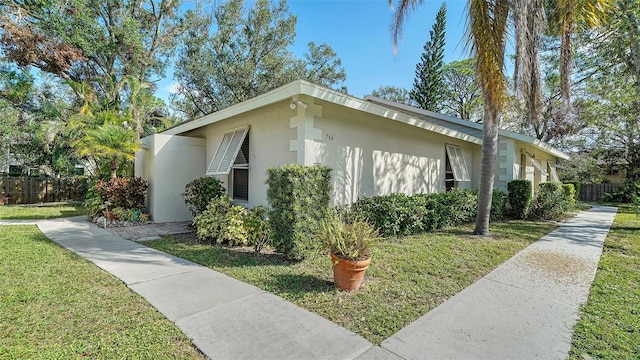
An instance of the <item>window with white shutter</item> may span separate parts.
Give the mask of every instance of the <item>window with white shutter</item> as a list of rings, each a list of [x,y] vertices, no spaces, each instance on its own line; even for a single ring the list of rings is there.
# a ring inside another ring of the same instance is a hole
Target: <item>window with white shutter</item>
[[[446,151],[451,168],[451,171],[453,176],[452,180],[459,181],[470,181],[470,177],[468,169],[461,148],[457,146],[451,145],[446,145]]]
[[[243,144],[249,130],[249,126],[238,129],[236,129],[226,133],[223,138],[207,169],[206,175],[228,175],[241,150]],[[245,159],[248,163],[248,159]]]
[[[535,169],[536,169],[543,175],[547,176],[549,174],[548,173],[545,167],[542,166],[534,157],[534,156],[529,153],[525,151],[524,153],[526,157],[530,160]]]

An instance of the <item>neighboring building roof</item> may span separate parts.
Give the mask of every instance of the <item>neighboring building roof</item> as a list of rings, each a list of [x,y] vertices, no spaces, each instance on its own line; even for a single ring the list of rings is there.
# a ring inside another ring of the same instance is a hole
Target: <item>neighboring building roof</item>
[[[483,126],[473,122],[412,107],[386,100],[370,96],[361,99],[302,80],[298,80],[256,97],[217,112],[178,125],[164,131],[164,134],[177,135],[253,110],[272,104],[288,100],[301,95],[305,95],[346,107],[414,126],[446,136],[481,145],[483,136]],[[532,137],[505,130],[500,130],[500,136],[520,141],[560,158],[569,159],[568,155],[539,140]]]

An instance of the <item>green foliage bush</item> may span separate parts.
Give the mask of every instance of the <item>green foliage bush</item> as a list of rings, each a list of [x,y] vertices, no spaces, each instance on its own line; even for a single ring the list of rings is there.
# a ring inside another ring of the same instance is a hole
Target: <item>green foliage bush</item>
[[[319,248],[320,242],[314,237],[318,232],[320,223],[329,207],[331,184],[331,169],[323,166],[284,165],[276,168],[267,169],[267,197],[270,207],[271,242],[278,252],[285,254],[290,259],[303,259],[307,250]]]
[[[634,203],[634,196],[636,197],[640,196],[640,181],[636,182],[627,182],[615,190],[609,193],[604,194],[601,201],[608,202],[631,203]]]
[[[575,201],[572,195],[570,200],[566,195],[561,182],[543,182],[538,185],[538,190],[535,199],[531,202],[529,215],[528,218],[532,220],[551,220],[561,218],[569,209],[569,202]]]
[[[94,185],[93,187],[90,187],[85,196],[85,199],[83,204],[87,211],[87,214],[90,219],[100,215],[105,206],[106,199],[96,190]]]
[[[508,197],[510,208],[510,216],[516,219],[523,219],[527,218],[529,212],[532,195],[532,184],[531,180],[519,179],[510,181],[507,185],[508,191]]]
[[[246,216],[245,216],[243,225],[247,231],[248,244],[254,246],[256,252],[260,252],[265,245],[267,245],[270,239],[270,227],[267,219],[268,209],[263,206],[256,206],[248,211]]]
[[[494,189],[492,196],[492,203],[490,213],[490,220],[494,221],[498,221],[506,219],[506,205],[508,201],[508,194],[498,189]]]
[[[422,233],[448,226],[453,226],[474,221],[477,215],[477,190],[463,190],[455,189],[447,193],[421,194],[410,196],[398,193],[385,196],[377,196],[360,199],[352,205],[350,209],[354,216],[363,218],[373,225],[384,236],[401,236]],[[493,220],[500,220],[504,218],[506,198],[506,194],[494,189],[491,214]]]
[[[231,245],[249,245],[249,236],[248,231],[243,224],[247,215],[247,211],[244,207],[233,205],[228,194],[212,199],[206,209],[194,217],[193,224],[196,229],[196,236],[200,241],[213,244],[225,243]]]
[[[107,181],[97,181],[95,185],[95,191],[99,194],[101,198],[108,202],[110,208],[119,207],[126,209],[145,209],[145,201],[148,188],[148,182],[140,177],[135,177],[133,178],[112,178]]]
[[[581,187],[581,183],[577,181],[563,181],[563,184],[569,185],[567,184],[572,184],[574,188],[574,195],[575,201],[578,201],[579,199]]]
[[[210,177],[202,177],[193,180],[186,185],[184,193],[182,195],[186,204],[193,216],[205,211],[211,200],[219,197],[226,193],[226,189],[222,186],[222,182],[216,178]]]
[[[562,184],[562,188],[567,212],[568,211],[571,210],[575,208],[577,199],[575,187],[573,183],[567,184]]]
[[[241,206],[233,205],[229,196],[225,194],[212,199],[206,209],[195,216],[193,224],[196,229],[196,236],[200,242],[212,244],[227,244],[233,246],[254,246],[256,251],[260,251],[269,239],[270,228],[264,218],[268,210],[261,205],[249,210]]]

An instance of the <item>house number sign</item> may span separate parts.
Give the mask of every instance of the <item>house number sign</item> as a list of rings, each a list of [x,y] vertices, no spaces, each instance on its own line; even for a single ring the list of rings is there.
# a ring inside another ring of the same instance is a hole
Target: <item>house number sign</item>
[[[325,134],[325,140],[329,141],[333,141],[334,139],[334,135],[332,134]]]

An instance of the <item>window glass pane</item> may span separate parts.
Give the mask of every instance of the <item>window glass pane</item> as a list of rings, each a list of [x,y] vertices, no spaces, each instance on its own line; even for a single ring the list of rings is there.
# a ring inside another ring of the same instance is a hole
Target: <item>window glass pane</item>
[[[249,177],[249,169],[233,169],[233,200],[243,200],[248,201],[248,197],[249,183],[248,185]]]

